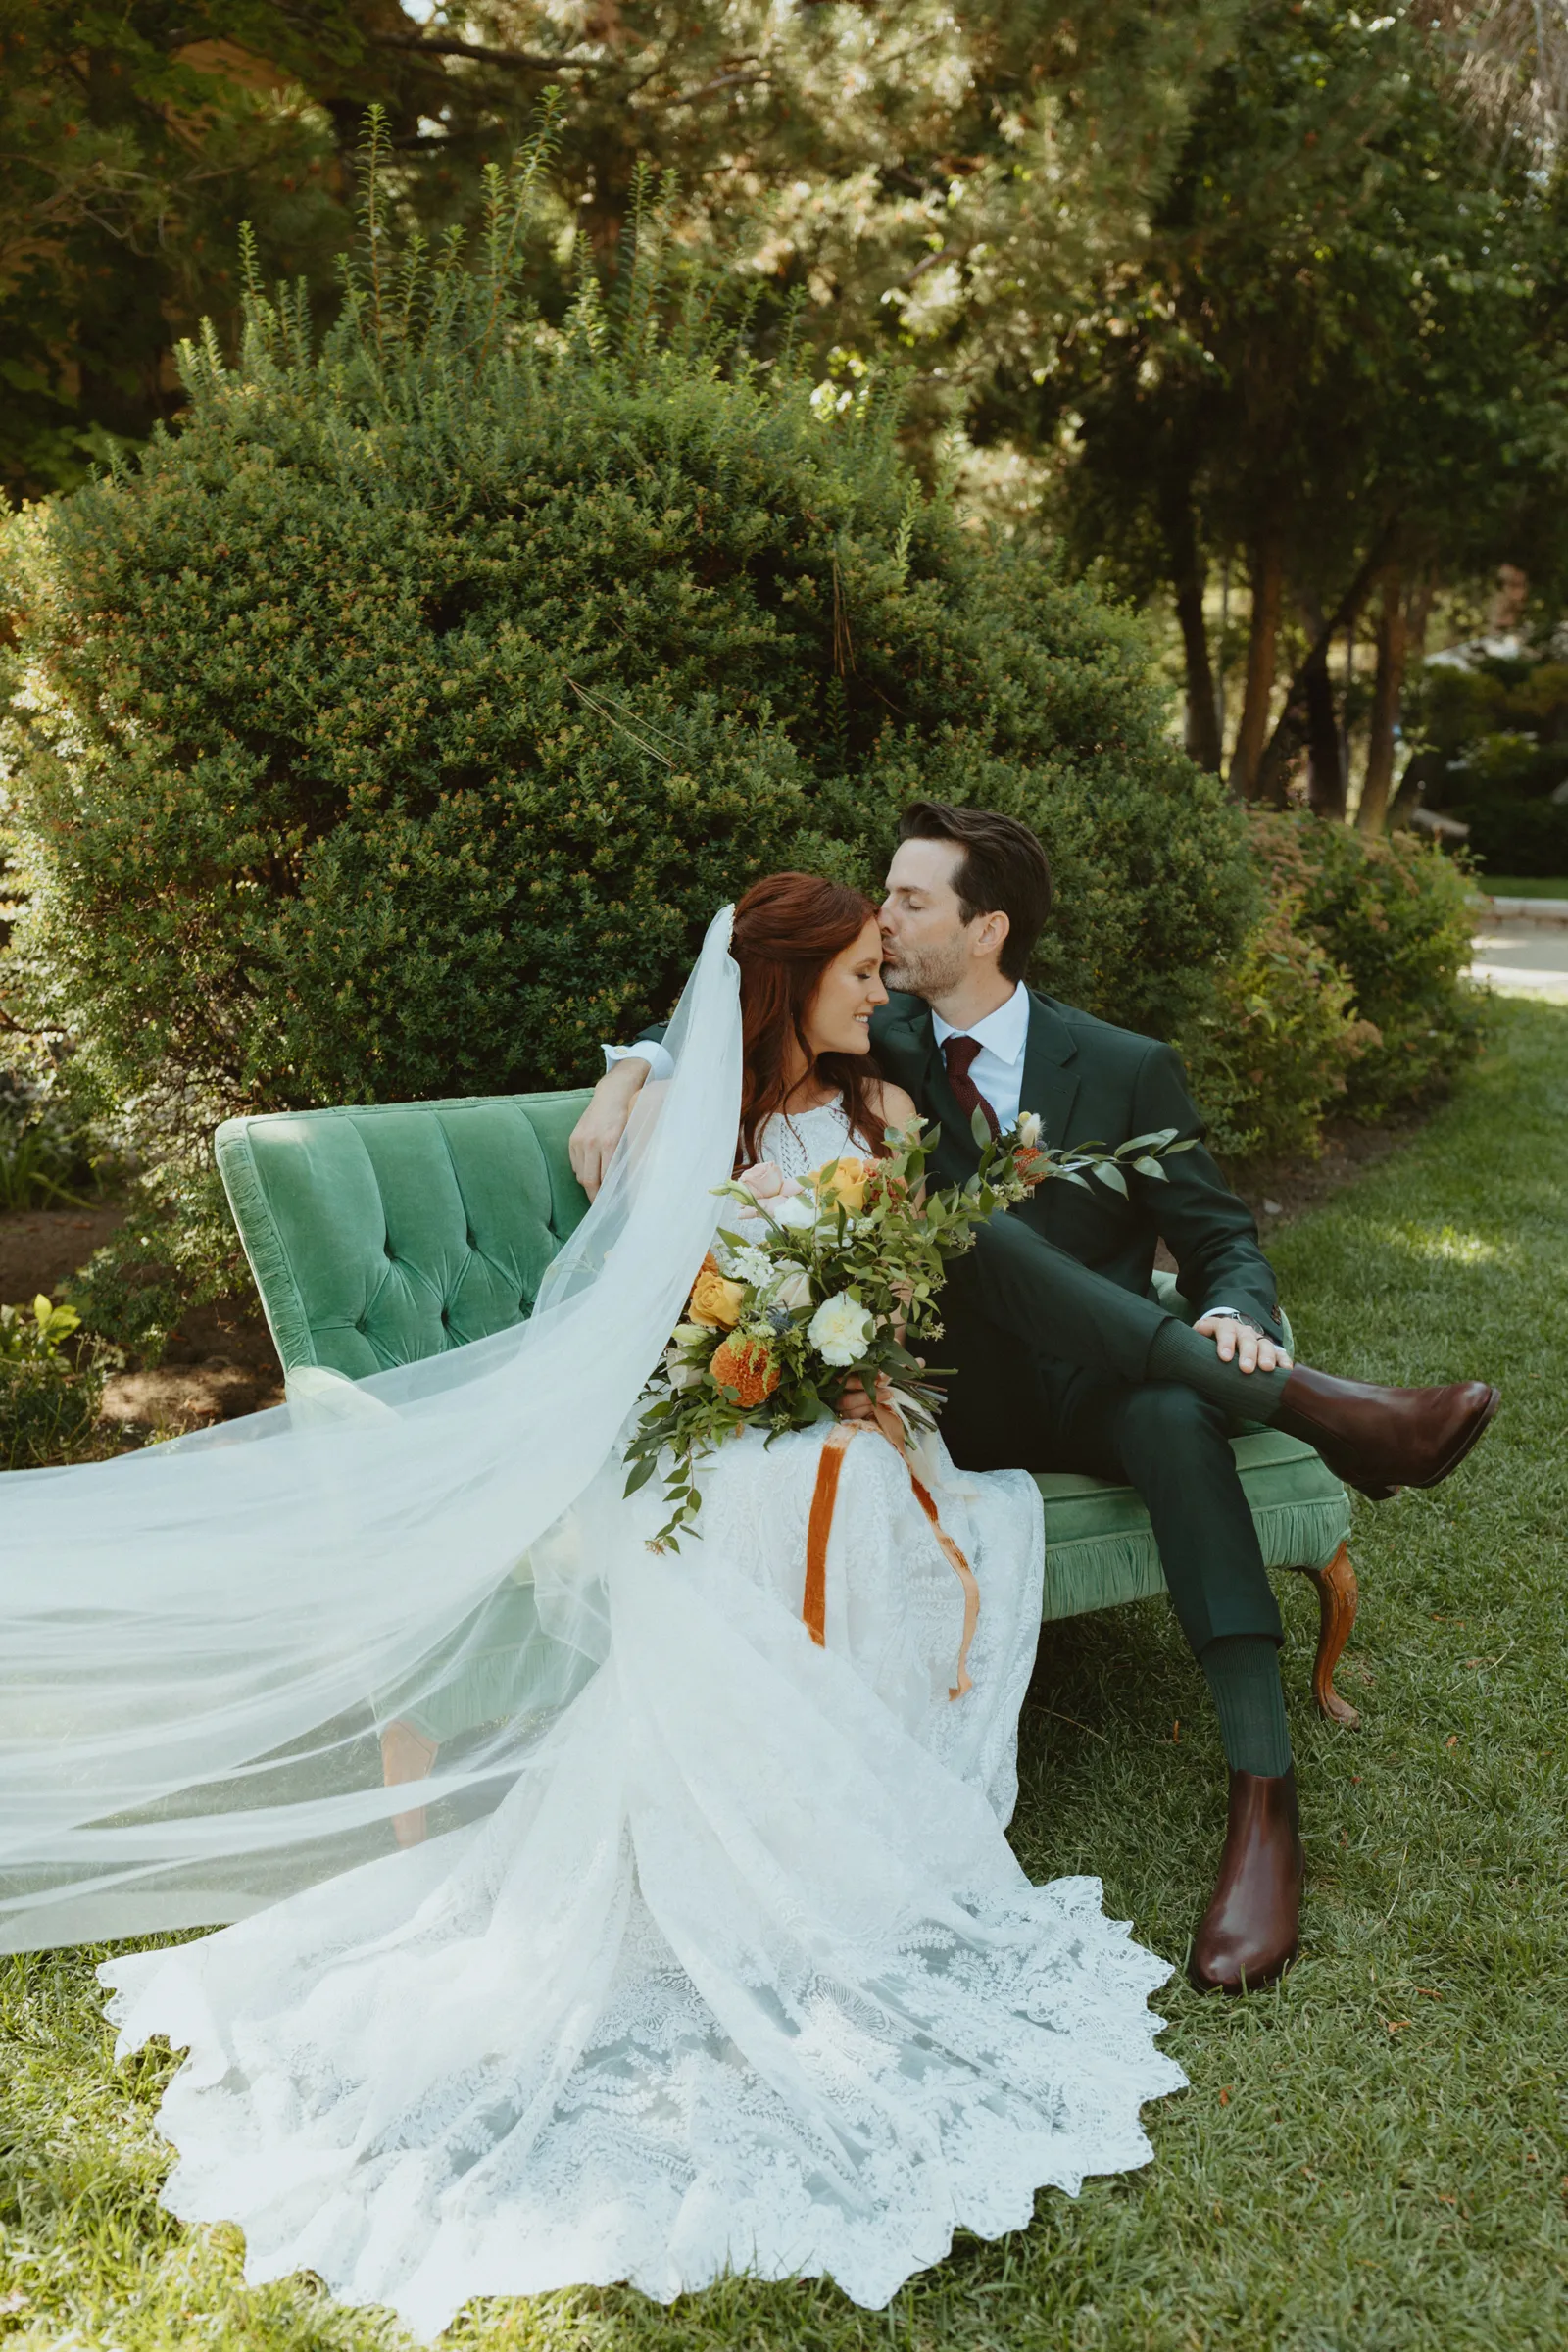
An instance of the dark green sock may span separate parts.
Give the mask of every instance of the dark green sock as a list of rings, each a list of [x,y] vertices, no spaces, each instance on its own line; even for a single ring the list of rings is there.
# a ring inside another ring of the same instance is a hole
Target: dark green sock
[[[1151,1382],[1174,1382],[1189,1387],[1237,1418],[1270,1422],[1278,1411],[1289,1375],[1286,1370],[1242,1372],[1234,1360],[1228,1363],[1220,1359],[1214,1340],[1194,1331],[1173,1317],[1160,1326],[1150,1350],[1146,1378]]]
[[[1219,1638],[1207,1644],[1200,1659],[1217,1711],[1225,1755],[1230,1768],[1271,1778],[1281,1775],[1291,1768],[1292,1756],[1276,1642],[1264,1636],[1239,1635]]]

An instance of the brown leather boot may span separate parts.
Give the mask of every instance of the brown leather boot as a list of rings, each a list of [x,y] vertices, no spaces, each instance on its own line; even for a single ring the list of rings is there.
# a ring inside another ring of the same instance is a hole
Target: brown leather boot
[[[1298,1364],[1288,1378],[1274,1426],[1312,1445],[1336,1475],[1373,1499],[1385,1499],[1402,1487],[1434,1487],[1446,1477],[1474,1446],[1498,1407],[1499,1390],[1484,1382],[1469,1382],[1431,1388],[1386,1388],[1336,1378]]]
[[[1279,1776],[1260,1776],[1238,1770],[1231,1772],[1227,1835],[1214,1892],[1194,1940],[1189,1964],[1192,1982],[1199,1990],[1236,1993],[1265,1985],[1281,1975],[1297,1954],[1303,1863],[1294,1768]]]

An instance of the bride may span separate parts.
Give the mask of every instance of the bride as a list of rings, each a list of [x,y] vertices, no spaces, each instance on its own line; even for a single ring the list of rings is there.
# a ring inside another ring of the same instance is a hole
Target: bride
[[[1182,2085],[1146,1998],[1169,1972],[1101,1914],[1098,1881],[1027,1882],[1003,1836],[1016,1795],[1015,1732],[1040,1622],[1041,1503],[1024,1473],[960,1474],[929,1441],[921,1470],[980,1591],[964,1696],[950,1698],[966,1599],[899,1449],[869,1425],[846,1448],[828,1548],[822,1643],[802,1623],[808,1530],[822,1437],[746,1433],[708,1461],[698,1540],[656,1553],[659,1483],[626,1500],[618,1445],[719,1221],[713,1190],[740,1165],[797,1175],[847,1151],[874,1153],[913,1108],[867,1061],[882,948],[870,903],[837,884],[781,874],[715,918],[670,1031],[674,1076],[649,1088],[591,1212],[552,1267],[528,1323],[363,1384],[306,1374],[279,1410],[110,1464],[1,1480],[0,1935],[9,1948],[204,1925],[219,1932],[105,1964],[122,2052],[160,2034],[188,2052],[159,2118],[178,2153],[164,2199],[183,2219],[240,2223],[253,2283],[310,2268],[345,2302],[389,2305],[419,2335],[436,2335],[468,2298],[625,2279],[662,2300],[738,2271],[773,2280],[824,2274],[870,2308],[949,2249],[956,2227],[991,2236],[1030,2224],[1036,2190],[1148,2161],[1140,2105]],[[410,1792],[378,1785],[376,1731],[480,1690],[420,1791],[430,1835],[403,1847],[392,1833]]]

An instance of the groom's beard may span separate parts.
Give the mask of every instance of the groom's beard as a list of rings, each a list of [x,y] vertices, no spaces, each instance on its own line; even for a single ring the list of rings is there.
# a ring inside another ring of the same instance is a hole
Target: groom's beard
[[[882,968],[883,982],[888,988],[929,999],[948,995],[961,983],[968,960],[962,944],[955,941],[942,948],[902,950],[887,948]]]

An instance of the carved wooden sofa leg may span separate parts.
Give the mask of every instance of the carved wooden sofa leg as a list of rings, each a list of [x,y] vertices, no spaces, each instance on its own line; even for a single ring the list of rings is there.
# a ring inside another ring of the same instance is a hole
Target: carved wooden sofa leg
[[[391,1787],[423,1779],[429,1775],[438,1752],[438,1744],[416,1731],[414,1726],[399,1718],[386,1726],[380,1736],[384,1786]],[[398,1845],[408,1848],[424,1840],[426,1834],[426,1815],[423,1807],[391,1817]]]
[[[1359,1600],[1357,1581],[1347,1544],[1342,1544],[1333,1560],[1324,1568],[1304,1568],[1300,1571],[1316,1586],[1320,1610],[1320,1633],[1312,1676],[1313,1697],[1321,1713],[1347,1728],[1358,1728],[1360,1713],[1336,1690],[1333,1676],[1355,1621]]]

